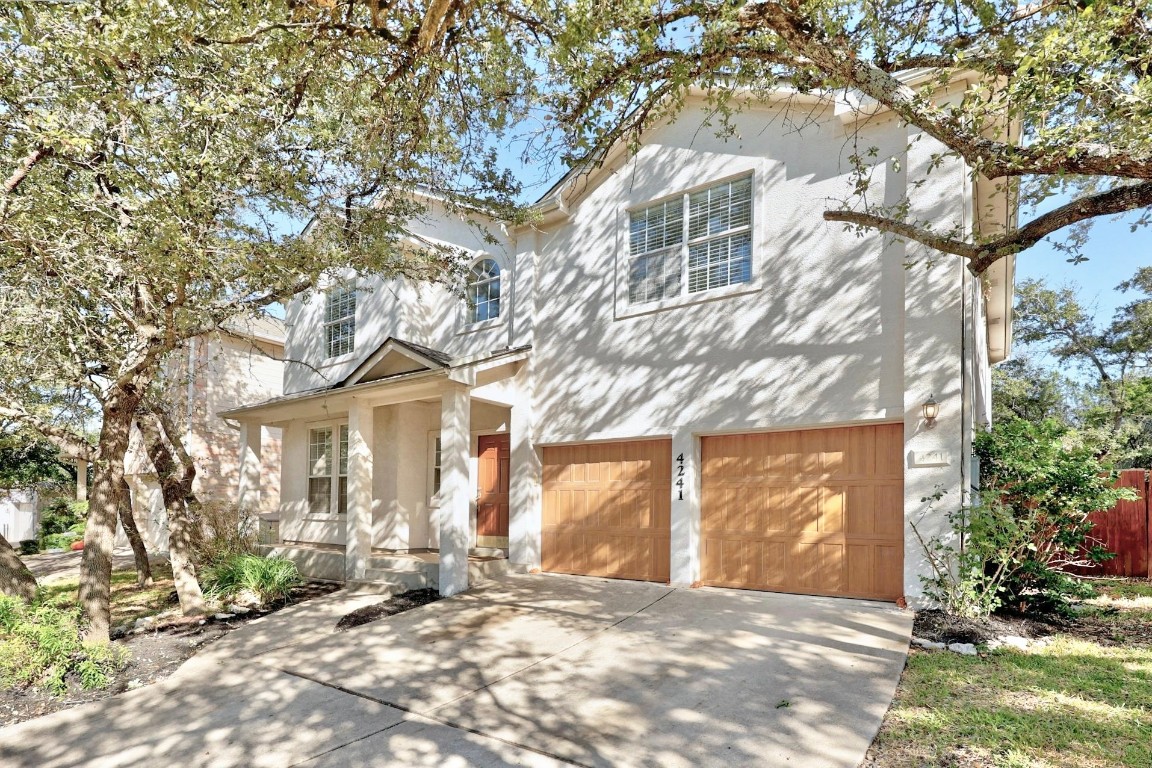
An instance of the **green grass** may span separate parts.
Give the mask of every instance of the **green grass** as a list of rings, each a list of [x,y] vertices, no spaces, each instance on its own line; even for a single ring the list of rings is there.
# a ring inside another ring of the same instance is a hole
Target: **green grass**
[[[1152,600],[1152,581],[1145,579],[1138,580],[1134,579],[1103,579],[1092,583],[1101,594],[1111,599],[1134,600],[1145,598]]]
[[[113,572],[111,582],[111,609],[113,626],[158,613],[173,606],[169,600],[174,588],[170,566],[165,563],[152,565],[153,586],[139,591],[136,587],[136,570],[129,569]],[[41,587],[42,603],[62,607],[75,604],[78,588],[78,578],[71,578],[66,580],[55,581]]]
[[[999,768],[1094,768],[1105,766],[1152,767],[1152,644],[1143,639],[1124,645],[1111,645],[1110,624],[1097,630],[1092,624],[1118,618],[1124,626],[1148,626],[1152,619],[1152,604],[1129,607],[1129,601],[1149,595],[1150,584],[1097,584],[1103,601],[1114,600],[1116,605],[1085,617],[1084,624],[1105,638],[1105,645],[1086,636],[1058,635],[1050,645],[1026,652],[1004,649],[978,659],[949,653],[913,653],[873,749],[876,766],[995,766]]]

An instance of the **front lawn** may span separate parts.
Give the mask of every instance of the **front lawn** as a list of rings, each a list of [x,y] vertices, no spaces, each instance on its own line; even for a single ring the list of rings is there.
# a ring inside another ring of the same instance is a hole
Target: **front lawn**
[[[136,570],[132,568],[113,572],[111,579],[111,626],[134,622],[138,618],[154,615],[177,605],[171,568],[167,562],[154,561],[151,566],[153,585],[139,591],[136,586]],[[54,581],[41,587],[43,602],[62,606],[75,604],[79,583],[78,577]]]
[[[1022,768],[1127,766],[1145,768],[1152,765],[1152,583],[1110,580],[1097,583],[1102,596],[1084,605],[1078,621],[1059,628],[1051,642],[1023,651],[1005,648],[975,658],[947,652],[912,651],[894,700],[864,765],[878,768],[928,766]]]

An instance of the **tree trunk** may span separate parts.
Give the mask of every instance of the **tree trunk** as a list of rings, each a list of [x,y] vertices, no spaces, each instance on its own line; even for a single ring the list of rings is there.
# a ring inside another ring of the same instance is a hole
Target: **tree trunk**
[[[118,385],[109,392],[102,411],[102,423],[98,443],[98,457],[95,463],[80,572],[79,601],[88,621],[85,639],[90,642],[108,643],[110,627],[110,595],[113,547],[121,487],[124,481],[123,460],[128,447],[130,429],[140,398],[133,385]]]
[[[37,579],[22,561],[16,552],[2,535],[0,535],[0,593],[21,598],[26,601],[31,601],[35,596],[37,588]]]
[[[119,509],[119,519],[132,548],[138,577],[137,584],[138,588],[150,587],[153,582],[148,553],[135,521],[130,487],[126,481],[122,482]]]
[[[189,518],[187,501],[195,475],[195,465],[187,458],[184,463],[182,475],[178,473],[177,464],[165,440],[165,420],[152,411],[138,415],[137,423],[143,435],[147,451],[160,481],[169,527],[169,555],[176,589],[182,612],[185,616],[202,615],[208,611],[191,556],[192,522]],[[168,437],[174,444],[178,439],[169,432]]]

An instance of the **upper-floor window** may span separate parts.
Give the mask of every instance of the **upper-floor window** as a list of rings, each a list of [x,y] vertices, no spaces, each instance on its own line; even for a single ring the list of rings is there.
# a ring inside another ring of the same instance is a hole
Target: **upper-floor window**
[[[494,259],[486,258],[480,260],[473,265],[470,272],[466,292],[468,307],[468,322],[473,323],[496,318],[500,315],[501,273],[498,263]]]
[[[680,296],[684,292],[685,274],[688,294],[751,281],[751,234],[752,212],[751,177],[744,177],[658,203],[630,213],[629,232],[629,303],[640,304]]]
[[[326,357],[333,357],[352,352],[355,347],[355,338],[356,290],[337,286],[327,292],[326,297],[324,331],[325,337]]]

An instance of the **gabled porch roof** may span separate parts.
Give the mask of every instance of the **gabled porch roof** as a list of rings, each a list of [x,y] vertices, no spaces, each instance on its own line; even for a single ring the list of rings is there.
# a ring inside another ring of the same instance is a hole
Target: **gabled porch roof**
[[[267,424],[292,418],[311,417],[313,412],[323,415],[346,409],[352,400],[378,401],[379,405],[437,396],[446,381],[450,381],[470,387],[477,387],[503,380],[515,375],[523,361],[527,359],[531,349],[529,345],[484,354],[452,359],[437,351],[397,339],[390,338],[343,380],[326,387],[273,398],[259,403],[219,412],[219,417]],[[388,362],[401,367],[420,366],[388,373]],[[367,381],[361,380],[367,375],[379,375]]]

